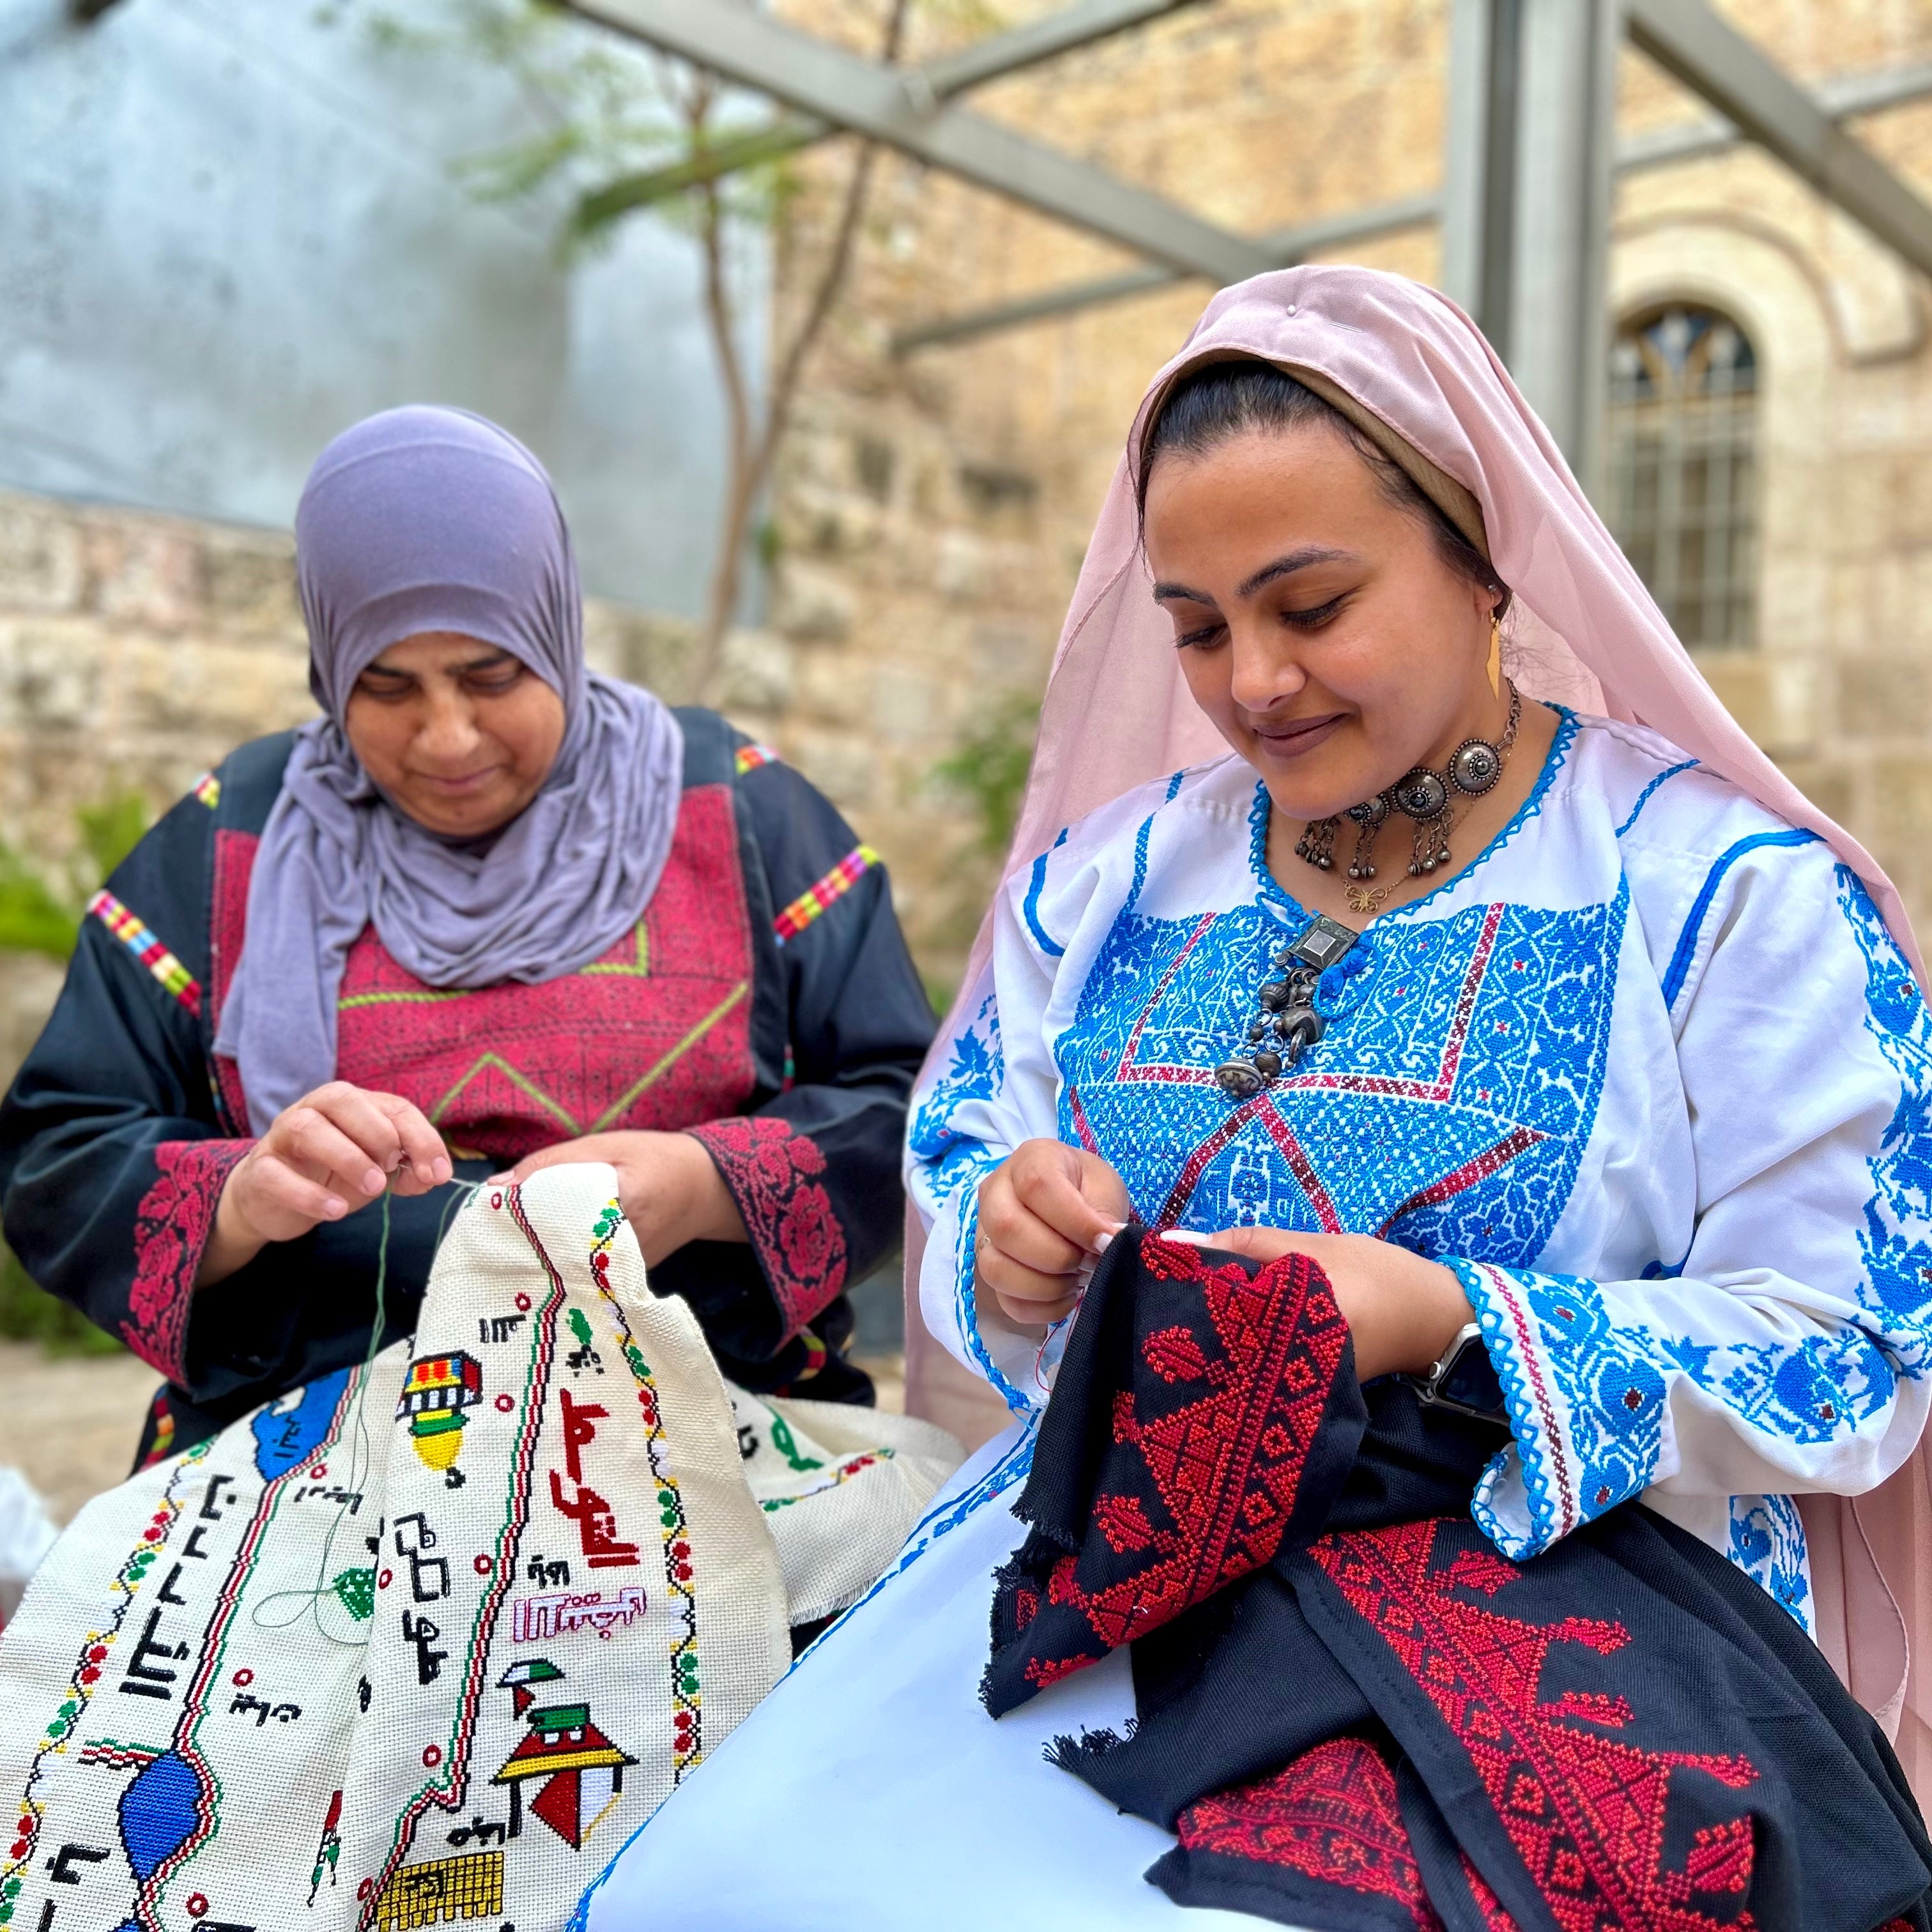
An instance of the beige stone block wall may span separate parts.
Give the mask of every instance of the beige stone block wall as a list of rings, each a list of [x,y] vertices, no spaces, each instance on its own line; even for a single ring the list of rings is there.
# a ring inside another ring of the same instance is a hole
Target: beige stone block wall
[[[799,685],[814,746],[838,737],[838,704],[876,723],[865,804],[956,862],[907,894],[909,922],[938,979],[952,971],[991,880],[947,800],[919,782],[954,733],[996,710],[1004,693],[1037,690],[1100,499],[1146,379],[1183,341],[1208,292],[1197,284],[897,360],[886,350],[895,328],[1112,272],[1129,259],[1103,244],[949,179],[888,160],[851,289],[817,358],[776,494],[782,551],[774,622],[815,668]],[[1932,914],[1932,364],[1924,286],[1884,249],[1760,153],[1627,176],[1618,194],[1612,276],[1619,313],[1665,298],[1708,301],[1730,310],[1753,336],[1764,370],[1758,646],[1703,666],[1739,720],[1826,808],[1845,817],[1895,874],[1922,922]],[[978,109],[1250,232],[1432,189],[1439,182],[1447,8],[1434,0],[1218,0],[975,96]],[[1932,0],[1725,0],[1735,21],[1802,77],[1867,73],[1932,58]],[[1619,124],[1630,132],[1701,117],[1706,110],[1639,56],[1626,53],[1619,72]],[[1932,104],[1867,118],[1858,130],[1892,164],[1932,195]],[[781,266],[780,303],[795,295],[846,156],[818,150]],[[1348,258],[1428,279],[1437,268],[1435,235],[1418,229],[1348,250]],[[856,44],[849,0],[782,0],[788,16]],[[986,27],[928,8],[910,56],[920,58]],[[1009,479],[997,534],[968,479],[982,471]],[[878,707],[878,682],[888,674],[905,690],[929,680],[930,701]],[[1012,25],[1060,0],[1009,0],[999,16]]]
[[[1038,693],[1097,507],[1145,380],[1183,341],[1207,294],[1192,284],[958,347],[892,357],[896,328],[1127,266],[1124,254],[951,179],[884,158],[852,279],[811,365],[772,492],[778,548],[766,627],[730,640],[724,706],[821,784],[891,864],[902,916],[934,985],[953,980],[993,878],[970,813],[932,775],[964,736]],[[1672,298],[1715,302],[1746,326],[1764,369],[1758,646],[1705,664],[1725,703],[1825,807],[1846,818],[1894,871],[1922,920],[1932,910],[1932,380],[1924,286],[1763,156],[1749,152],[1627,178],[1619,194],[1612,275],[1619,310]],[[309,714],[286,537],[0,496],[0,807],[15,838],[56,852],[71,841],[73,803],[126,782],[163,804],[236,740]],[[979,108],[1243,230],[1257,230],[1431,189],[1440,175],[1446,12],[1442,0],[1216,0],[977,96]],[[1932,58],[1932,0],[1738,0],[1726,9],[1802,76],[1861,72]],[[689,691],[692,640],[686,626],[596,605],[586,620],[592,660],[679,699]],[[802,297],[850,146],[814,150],[778,248],[778,327]],[[1932,194],[1932,104],[1868,119],[1860,133]],[[1622,64],[1619,118],[1630,130],[1680,122],[1700,110],[1635,55]],[[1433,233],[1418,229],[1351,251],[1352,258],[1426,278],[1436,268]],[[922,6],[914,13],[916,58],[987,29],[974,8]],[[791,18],[860,44],[852,0],[782,0]],[[38,968],[0,970],[0,1051],[14,995]],[[1000,0],[999,20],[1011,25],[1061,0]]]
[[[157,814],[239,743],[315,716],[307,684],[307,642],[295,591],[292,542],[287,535],[0,492],[0,838],[54,873],[79,860],[76,809],[126,788],[138,790]],[[586,652],[597,668],[653,686],[675,703],[688,695],[695,649],[690,626],[593,599],[586,606]],[[732,638],[727,652],[727,702],[733,712],[767,736],[792,696],[796,646],[775,634],[748,632]],[[36,956],[0,953],[0,1080],[10,1078],[58,993],[62,968]]]

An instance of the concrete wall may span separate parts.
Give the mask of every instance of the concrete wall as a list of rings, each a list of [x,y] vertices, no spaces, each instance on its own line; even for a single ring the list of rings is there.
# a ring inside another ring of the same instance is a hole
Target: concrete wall
[[[456,403],[496,418],[530,442],[555,472],[592,590],[670,612],[700,609],[722,472],[722,413],[689,241],[654,218],[632,219],[611,252],[567,266],[558,256],[556,206],[482,204],[454,170],[459,162],[529,134],[536,124],[506,77],[465,50],[386,49],[370,35],[371,5],[294,0],[124,0],[91,27],[70,22],[64,0],[0,0],[0,484],[274,527],[286,524],[314,454],[336,430],[370,411],[410,400]],[[391,11],[426,28],[453,17],[443,0],[398,0]]]

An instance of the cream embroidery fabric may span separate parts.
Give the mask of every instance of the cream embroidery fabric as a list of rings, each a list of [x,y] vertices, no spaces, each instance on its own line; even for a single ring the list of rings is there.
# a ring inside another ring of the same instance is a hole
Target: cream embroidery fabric
[[[774,1685],[790,1665],[788,1627],[842,1609],[869,1588],[959,1456],[950,1437],[905,1418],[749,1395],[723,1382],[686,1304],[652,1295],[608,1168],[583,1165],[472,1197],[440,1253],[414,1340],[286,1396],[91,1503],[58,1542],[0,1644],[0,1780],[16,1808],[0,1878],[0,1925],[86,1932],[416,1928],[477,1920],[537,1932],[561,1927],[610,1854]]]

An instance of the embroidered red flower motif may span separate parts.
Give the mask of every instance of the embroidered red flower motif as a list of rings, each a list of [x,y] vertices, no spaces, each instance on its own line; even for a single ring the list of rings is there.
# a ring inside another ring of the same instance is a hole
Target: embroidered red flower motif
[[[247,1139],[160,1142],[152,1150],[158,1175],[138,1205],[134,1239],[135,1266],[129,1292],[129,1318],[121,1324],[121,1336],[134,1353],[172,1382],[184,1375],[186,1330],[194,1282],[227,1175],[254,1144]]]
[[[754,1116],[718,1120],[689,1130],[706,1147],[734,1197],[784,1322],[784,1339],[790,1340],[841,1293],[847,1277],[848,1251],[844,1234],[826,1190],[814,1178],[826,1172],[826,1157],[814,1141],[775,1116]]]
[[[799,1188],[784,1212],[780,1232],[782,1247],[790,1271],[802,1280],[822,1277],[832,1262],[835,1248],[842,1258],[844,1240],[825,1190],[814,1184]]]

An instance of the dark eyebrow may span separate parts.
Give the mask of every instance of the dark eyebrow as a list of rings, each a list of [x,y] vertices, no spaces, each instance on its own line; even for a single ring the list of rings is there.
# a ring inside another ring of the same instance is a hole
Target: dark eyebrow
[[[1237,596],[1245,600],[1270,583],[1316,564],[1334,561],[1357,562],[1354,554],[1326,546],[1312,545],[1285,554],[1252,574],[1237,587]],[[1212,608],[1216,602],[1211,596],[1176,582],[1156,582],[1152,593],[1156,602],[1190,601]]]
[[[482,655],[449,668],[458,676],[496,668],[506,661],[518,662],[514,653],[502,646],[491,648]],[[417,674],[384,663],[377,659],[366,667],[365,670],[397,677],[412,678]]]
[[[1269,584],[1315,565],[1327,562],[1357,560],[1351,552],[1319,545],[1306,547],[1283,556],[1252,574],[1238,586],[1238,596],[1246,599]]]

